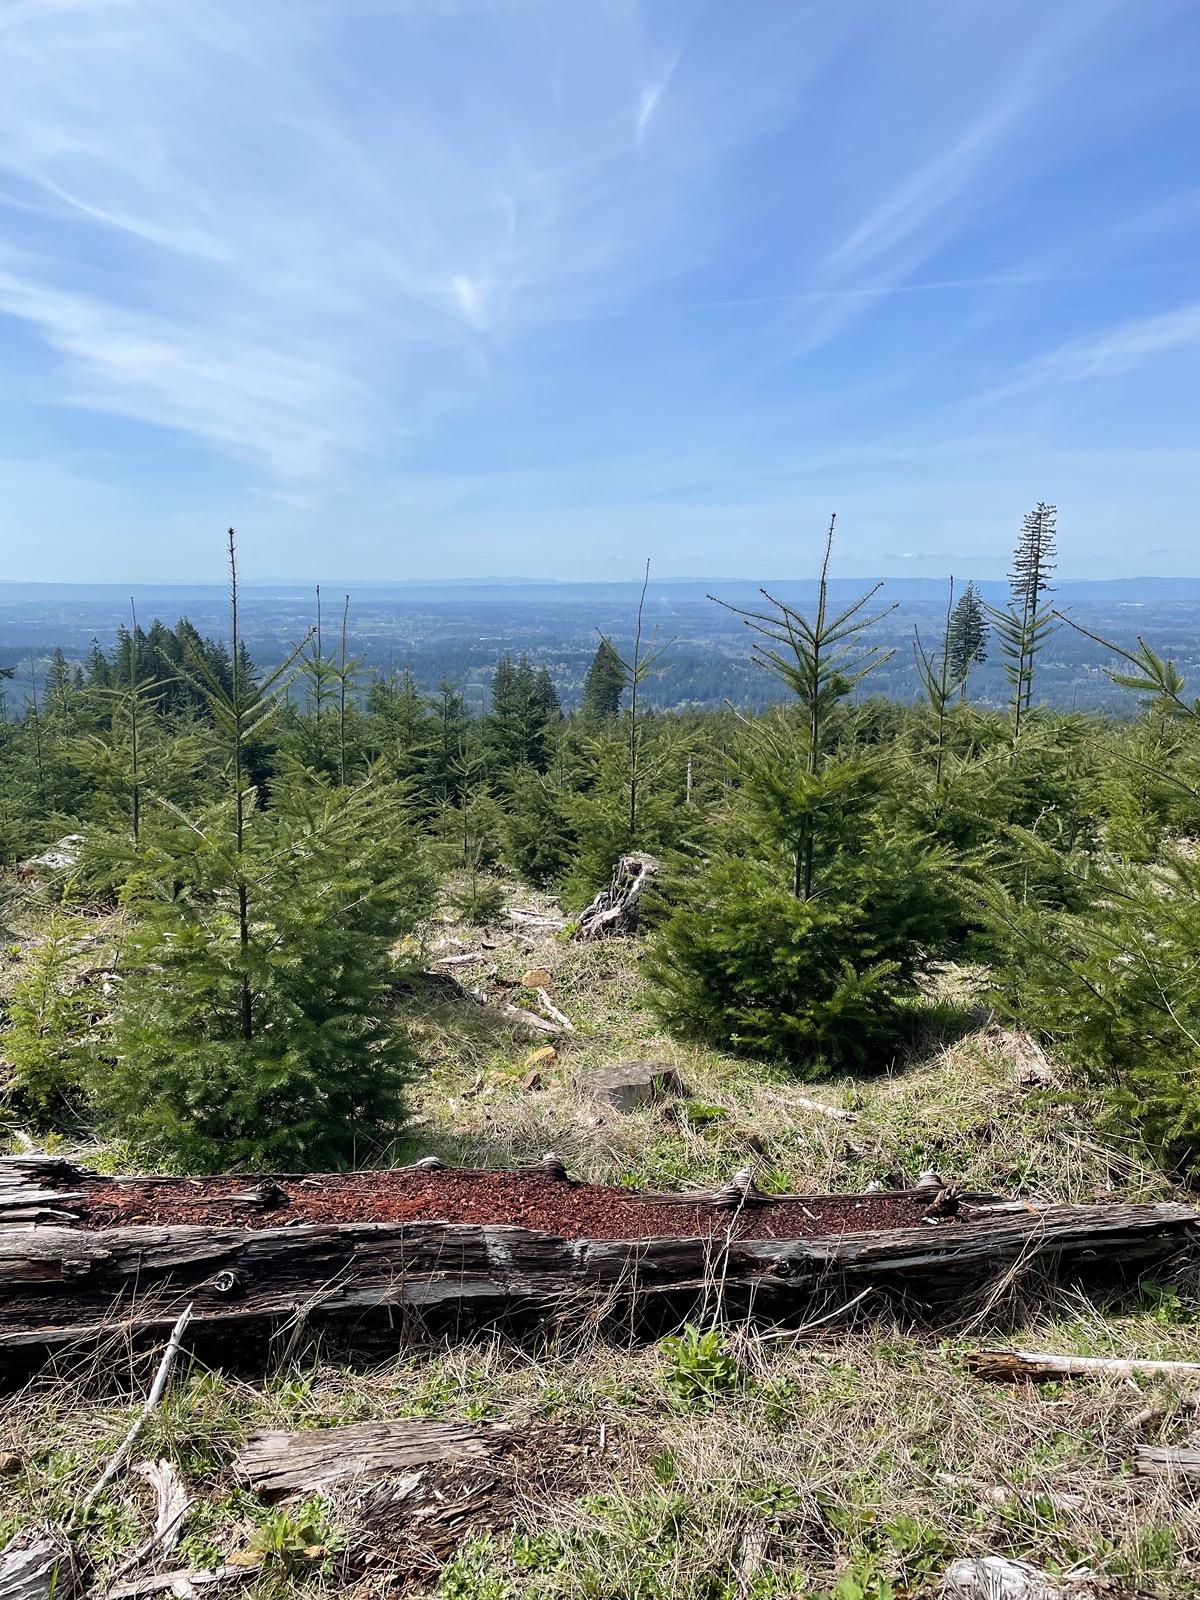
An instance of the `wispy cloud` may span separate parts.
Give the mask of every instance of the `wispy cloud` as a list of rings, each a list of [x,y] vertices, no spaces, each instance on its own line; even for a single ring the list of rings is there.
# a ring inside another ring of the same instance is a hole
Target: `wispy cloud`
[[[535,328],[609,307],[687,264],[716,224],[700,199],[713,166],[780,116],[791,95],[786,68],[757,54],[684,87],[669,37],[647,43],[636,4],[580,8],[565,29],[553,4],[328,4],[328,0],[197,0],[170,8],[149,0],[23,0],[0,13],[0,217],[8,217],[0,309],[34,327],[57,357],[61,399],[186,430],[281,477],[316,475],[349,450],[386,448],[482,381],[494,353]],[[742,98],[752,84],[760,91],[737,120],[705,113],[712,96]],[[658,130],[669,89],[675,111],[667,138]]]
[[[985,34],[974,50],[939,62],[942,75],[929,79],[930,99],[904,100],[890,137],[876,143],[851,189],[861,197],[856,211],[812,270],[810,286],[827,291],[830,302],[801,325],[799,349],[811,351],[848,329],[957,238],[969,232],[1004,196],[1070,143],[1070,129],[1058,130],[1056,112],[1064,84],[1088,64],[1087,40],[1103,32],[1128,7],[1128,0],[1070,0],[1052,11],[1012,17],[998,8],[991,15],[999,34],[990,48]],[[908,63],[915,78],[928,72],[926,60]],[[914,153],[905,166],[906,148]]]
[[[1155,360],[1200,347],[1200,301],[1159,315],[1131,320],[1097,335],[1070,341],[1024,364],[1012,378],[987,390],[979,399],[989,401],[1065,385],[1117,378]]]

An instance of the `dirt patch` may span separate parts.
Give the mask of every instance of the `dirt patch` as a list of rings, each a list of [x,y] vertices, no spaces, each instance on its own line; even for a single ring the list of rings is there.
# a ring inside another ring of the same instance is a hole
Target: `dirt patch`
[[[629,1239],[726,1235],[747,1239],[813,1237],[922,1226],[930,1198],[905,1194],[792,1198],[735,1209],[706,1202],[665,1201],[626,1190],[535,1174],[470,1170],[432,1172],[369,1172],[241,1182],[227,1178],[162,1180],[141,1183],[94,1179],[85,1185],[83,1200],[64,1205],[79,1218],[74,1225],[91,1230],[130,1225],[205,1225],[259,1229],[301,1224],[439,1222],[467,1224],[503,1224],[547,1232],[568,1239]]]

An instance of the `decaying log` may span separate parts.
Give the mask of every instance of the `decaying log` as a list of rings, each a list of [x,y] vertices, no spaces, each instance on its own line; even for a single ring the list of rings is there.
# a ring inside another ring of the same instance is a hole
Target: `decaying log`
[[[642,897],[647,887],[659,874],[659,864],[654,858],[643,853],[633,853],[619,859],[614,868],[609,888],[599,893],[590,905],[582,912],[572,937],[576,940],[585,941],[635,933],[639,922]]]
[[[385,1326],[399,1310],[481,1315],[595,1315],[598,1309],[660,1306],[672,1316],[719,1304],[730,1314],[789,1319],[836,1295],[846,1300],[866,1288],[917,1315],[957,1311],[968,1297],[999,1279],[1029,1269],[1071,1280],[1134,1279],[1177,1254],[1195,1238],[1197,1213],[1180,1205],[1063,1206],[975,1216],[968,1222],[804,1238],[805,1197],[771,1198],[743,1185],[729,1214],[748,1204],[794,1209],[795,1231],[778,1222],[775,1231],[793,1236],[752,1240],[728,1238],[716,1213],[712,1237],[574,1241],[520,1227],[436,1222],[320,1224],[249,1229],[214,1225],[126,1226],[91,1231],[55,1225],[0,1229],[0,1363],[112,1332],[147,1334],[172,1327],[183,1304],[193,1304],[193,1334],[235,1326],[249,1335],[281,1326],[374,1314]]]
[[[1128,1377],[1138,1374],[1163,1373],[1186,1374],[1193,1377],[1200,1373],[1200,1363],[1160,1360],[1073,1356],[1018,1350],[986,1350],[968,1353],[963,1359],[967,1369],[975,1376],[994,1381],[1053,1381],[1061,1378],[1105,1374]]]
[[[258,1575],[256,1568],[242,1565],[224,1565],[211,1569],[182,1569],[159,1575],[141,1575],[115,1582],[105,1589],[102,1600],[134,1600],[141,1596],[168,1593],[182,1600],[190,1600],[216,1586],[233,1585],[247,1582]]]
[[[548,1019],[562,1031],[570,1033],[575,1033],[574,1026],[562,1011],[555,1006],[546,989],[540,986],[535,990],[540,1004]]]
[[[267,1500],[290,1494],[322,1491],[334,1482],[353,1477],[406,1472],[438,1462],[492,1458],[514,1431],[501,1423],[449,1422],[419,1419],[374,1422],[296,1432],[266,1431],[252,1437],[237,1458],[234,1470]]]
[[[1200,1480],[1200,1448],[1174,1447],[1139,1445],[1135,1448],[1134,1463],[1138,1475],[1170,1479]]]
[[[801,1095],[790,1095],[786,1097],[780,1096],[772,1096],[781,1106],[794,1107],[827,1117],[833,1120],[853,1123],[856,1119],[854,1113]]]
[[[536,929],[540,932],[562,932],[566,926],[565,919],[561,916],[539,911],[535,908],[526,908],[508,907],[504,913],[505,918],[520,928]]]
[[[557,1037],[564,1029],[563,1022],[554,1022],[502,1000],[493,1000],[483,988],[464,984],[450,972],[430,968],[421,974],[425,980],[447,991],[455,998],[466,1000],[482,1006],[504,1018],[508,1025],[531,1035]]]

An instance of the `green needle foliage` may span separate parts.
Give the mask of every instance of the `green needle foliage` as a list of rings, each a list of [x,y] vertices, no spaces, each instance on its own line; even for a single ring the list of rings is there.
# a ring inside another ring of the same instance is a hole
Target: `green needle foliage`
[[[973,582],[968,582],[952,613],[949,632],[948,647],[951,680],[959,686],[960,698],[966,701],[969,674],[972,666],[987,660],[988,646],[988,626],[984,605]]]
[[[362,1158],[401,1118],[408,1049],[386,1016],[385,991],[392,975],[389,947],[426,910],[430,890],[396,790],[377,779],[346,790],[319,771],[289,763],[272,784],[269,810],[248,778],[248,751],[272,724],[301,646],[260,682],[249,676],[240,647],[235,541],[230,529],[231,671],[227,681],[198,650],[186,669],[223,748],[225,796],[194,815],[164,804],[167,822],[142,844],[125,890],[134,923],[121,959],[124,972],[115,1022],[115,1062],[94,1083],[95,1102],[112,1129],[153,1152],[196,1168],[345,1164]]]
[[[392,944],[429,909],[430,890],[396,790],[374,781],[344,792],[319,775],[296,768],[275,786],[271,810],[252,809],[240,829],[230,801],[192,819],[180,816],[141,862],[133,928],[121,957],[125,971],[115,1026],[115,1062],[95,1075],[94,1095],[106,1125],[138,1146],[194,1170],[346,1166],[367,1160],[403,1121],[403,1092],[411,1067],[411,1050],[390,1011],[388,991],[395,978]]]
[[[884,765],[874,757],[835,751],[833,712],[884,656],[862,638],[876,618],[865,610],[878,587],[831,616],[827,580],[834,526],[831,519],[819,585],[814,619],[764,592],[770,611],[737,611],[755,634],[756,657],[794,692],[796,709],[755,725],[743,747],[740,791],[715,848],[698,871],[693,864],[671,885],[674,908],[654,944],[650,966],[660,1013],[675,1028],[819,1072],[835,1061],[863,1060],[897,1041],[906,1000],[946,932],[949,909],[939,854],[894,814]]]
[[[1154,826],[1161,830],[1164,789],[1174,790],[1179,841],[1160,848],[1153,859],[1136,833],[1134,851],[1122,855],[1123,815],[1110,833],[1108,851],[1059,858],[1072,886],[1069,909],[1056,909],[1019,897],[991,881],[981,893],[1002,951],[996,987],[1015,1013],[1056,1040],[1061,1050],[1103,1094],[1118,1127],[1136,1126],[1155,1151],[1191,1175],[1200,1169],[1200,861],[1193,842],[1200,825],[1200,791],[1175,761],[1163,762],[1161,744],[1163,724],[1176,721],[1194,749],[1200,741],[1200,701],[1188,699],[1182,674],[1141,640],[1131,652],[1089,633],[1124,663],[1109,676],[1141,695],[1149,711],[1141,741],[1126,743],[1125,801],[1160,810]],[[1029,854],[1048,851],[1026,838]]]
[[[36,944],[31,947],[9,1002],[9,1026],[0,1041],[0,1049],[10,1065],[6,1083],[0,1084],[0,1105],[45,1126],[77,1122],[86,1104],[85,1084],[90,1060],[89,1012],[92,999],[86,988],[73,982],[82,935],[80,926],[59,909],[52,911]]]
[[[1049,579],[1055,566],[1057,508],[1041,501],[1026,516],[1014,555],[1014,564],[1010,579],[1010,606],[1007,611],[988,608],[1004,659],[1005,673],[1012,688],[1012,730],[1015,743],[1032,707],[1035,662],[1038,654],[1056,625],[1054,614],[1042,601],[1051,588]]]

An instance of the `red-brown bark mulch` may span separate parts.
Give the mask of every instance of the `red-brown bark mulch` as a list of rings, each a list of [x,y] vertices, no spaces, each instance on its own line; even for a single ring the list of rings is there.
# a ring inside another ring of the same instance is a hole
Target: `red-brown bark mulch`
[[[546,1232],[568,1239],[630,1239],[731,1234],[744,1239],[812,1237],[921,1226],[931,1200],[906,1194],[790,1198],[736,1210],[706,1202],[662,1201],[625,1189],[562,1180],[549,1175],[475,1170],[416,1172],[408,1170],[273,1179],[264,1193],[254,1178],[177,1179],[136,1182],[90,1181],[85,1201],[65,1204],[79,1216],[77,1225],[90,1230],[129,1225],[192,1225],[276,1228],[298,1223],[437,1222],[509,1225]]]

